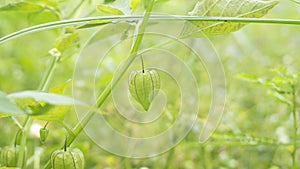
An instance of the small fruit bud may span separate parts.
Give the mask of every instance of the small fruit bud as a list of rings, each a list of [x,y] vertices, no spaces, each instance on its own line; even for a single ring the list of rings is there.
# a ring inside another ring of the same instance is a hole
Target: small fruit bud
[[[47,137],[48,137],[49,131],[47,128],[41,128],[39,132],[40,134],[40,139],[42,143],[46,141]]]
[[[84,156],[80,149],[74,148],[76,149],[69,149],[65,151],[63,150],[57,150],[52,153],[51,157],[51,161],[52,169],[84,169]]]
[[[132,71],[129,77],[129,87],[130,93],[135,100],[141,104],[143,108],[147,111],[148,110],[150,106],[152,101],[157,94],[160,88],[160,78],[158,73],[154,70],[143,70],[141,71]]]

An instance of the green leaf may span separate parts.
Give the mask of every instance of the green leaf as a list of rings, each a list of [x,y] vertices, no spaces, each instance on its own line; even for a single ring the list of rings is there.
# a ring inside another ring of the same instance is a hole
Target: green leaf
[[[79,34],[77,32],[73,32],[75,33],[67,34],[57,39],[54,44],[54,47],[60,51],[62,53],[68,50],[69,49],[74,47],[78,47],[79,45],[80,40],[79,38]]]
[[[77,27],[77,29],[79,29],[90,28],[99,26],[104,25],[112,22],[109,20],[96,20],[94,21],[90,21],[87,23],[83,25]]]
[[[111,3],[115,1],[116,0],[104,0],[104,4]]]
[[[42,105],[40,104],[36,106],[38,107],[31,107],[32,110],[35,109],[34,112],[35,115],[31,117],[41,120],[50,121],[56,121],[61,122],[64,118],[67,112],[68,113],[70,109],[70,106],[65,106],[57,105],[53,106],[53,105],[46,104]],[[61,94],[63,94],[66,88],[71,82],[71,80],[70,80],[65,83],[59,86],[54,87],[49,90],[50,93]]]
[[[56,121],[60,122],[64,119],[65,115],[73,105],[79,106],[88,110],[100,113],[102,113],[101,111],[96,108],[94,108],[82,102],[66,96],[58,94],[41,92],[37,91],[23,91],[21,92],[15,93],[8,95],[8,97],[14,100],[18,105],[20,107],[29,111],[32,114],[28,114],[33,118],[35,118],[40,120],[51,121]],[[61,93],[62,91],[70,82],[66,82],[66,83],[61,86],[60,86],[50,89],[50,91],[55,91],[53,92]]]
[[[57,49],[60,57],[60,59],[65,59],[77,53],[80,47],[80,41],[79,34],[76,32],[72,32],[74,33],[67,33],[64,35],[60,37],[55,41],[54,46],[54,52],[56,48]]]
[[[114,35],[123,33],[123,32],[128,30],[131,26],[132,25],[127,22],[120,22],[116,24],[110,24],[103,26],[101,30],[99,30],[99,31],[94,37],[91,42],[97,41],[101,39],[105,39],[105,38],[114,36]]]
[[[275,98],[279,101],[287,105],[291,106],[292,104],[292,103],[289,99],[282,95],[277,92],[270,92],[270,95]]]
[[[30,116],[37,119],[41,120],[52,121],[61,121],[64,119],[65,115],[69,110],[70,106],[77,105],[83,106],[86,107],[86,104],[83,103],[79,101],[73,99],[69,97],[57,94],[34,91],[22,91],[24,92],[14,93],[9,95],[9,97],[15,99],[19,106],[23,107],[23,109],[29,109],[31,112]],[[61,91],[55,90],[59,92]]]
[[[52,87],[49,91],[51,93],[59,94],[63,94],[66,88],[71,84],[72,80],[69,80],[63,84],[59,86]]]
[[[124,15],[124,12],[123,12],[117,8],[113,7],[109,5],[99,5],[98,4],[97,9],[101,14],[106,15]]]
[[[254,83],[265,84],[268,82],[266,79],[260,78],[258,76],[250,74],[241,73],[241,74],[236,75],[235,77],[239,79]]]
[[[9,99],[4,93],[0,91],[0,119],[1,117],[14,116],[21,115],[25,115],[25,112],[23,111],[18,107],[17,106],[14,102]]]
[[[37,91],[24,91],[20,92],[14,93],[8,95],[9,98],[17,100],[21,99],[22,100],[27,100],[25,99],[33,100],[37,102],[50,103],[48,104],[57,105],[86,105],[85,103],[75,100],[72,98],[66,96],[50,93],[41,92]]]
[[[17,3],[10,3],[4,6],[0,7],[0,12],[7,12],[11,11],[16,12],[34,12],[41,11],[44,7],[38,4],[26,2],[19,2]]]
[[[276,5],[278,4],[278,1],[272,0],[268,1],[254,0],[204,0],[197,3],[192,12],[189,13],[190,15],[195,16],[201,16],[230,17],[253,18],[258,18],[262,17],[267,14],[268,11]],[[244,23],[230,22],[204,21],[192,21],[186,23],[185,29],[182,34],[183,37],[191,37],[189,36],[198,37],[203,37],[203,33],[207,36],[213,36],[236,31],[240,29],[247,24]]]
[[[138,6],[141,2],[141,0],[131,0],[130,3],[130,7],[133,12]]]

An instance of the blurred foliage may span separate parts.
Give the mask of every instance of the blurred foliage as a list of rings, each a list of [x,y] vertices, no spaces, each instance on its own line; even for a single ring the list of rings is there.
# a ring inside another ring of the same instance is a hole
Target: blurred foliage
[[[206,114],[200,114],[196,124],[187,137],[174,149],[156,157],[141,159],[127,159],[109,153],[99,148],[83,132],[71,146],[80,148],[83,152],[87,161],[86,168],[91,169],[107,168],[122,169],[128,166],[135,168],[147,167],[153,169],[166,167],[167,163],[167,159],[173,158],[173,162],[167,167],[174,168],[195,169],[193,168],[222,169],[266,168],[274,169],[278,168],[282,169],[291,168],[290,147],[287,143],[291,142],[293,135],[292,118],[287,105],[280,102],[267,92],[268,87],[261,87],[252,83],[248,83],[236,77],[239,73],[248,77],[267,77],[272,69],[283,66],[294,72],[300,72],[299,64],[300,60],[300,35],[299,26],[260,24],[250,24],[240,30],[233,33],[211,37],[209,39],[217,51],[225,69],[227,84],[227,99],[223,118],[215,134],[205,143],[201,144],[197,142],[200,130],[205,121]],[[78,53],[94,32],[100,29],[104,32],[97,38],[121,38],[123,33],[133,33],[133,29],[129,23],[119,23],[115,25],[107,25],[74,31],[73,28],[56,29],[32,34],[7,42],[0,46],[0,90],[9,93],[25,90],[33,90],[37,89],[51,59],[49,51],[54,48],[59,49],[62,45],[71,46],[70,50],[62,51],[65,57],[61,60],[54,73],[54,77],[51,81],[51,87],[60,86],[73,77],[74,69]],[[1,0],[0,6],[5,6],[11,3],[36,4],[34,8],[24,8],[18,11],[0,11],[0,37],[30,26],[59,20],[100,15],[96,7],[101,4],[107,5],[111,4],[120,5],[122,0],[62,0]],[[63,124],[52,122],[48,125],[49,136],[43,145],[34,131],[28,138],[28,153],[32,155],[37,152],[41,152],[41,166],[49,159],[51,152],[60,148],[68,131],[64,129],[76,125],[78,120],[74,110],[70,110],[67,114]],[[168,1],[158,1],[152,12],[156,13],[186,15],[193,10],[197,0],[170,0]],[[100,92],[113,77],[111,67],[116,68],[123,59],[130,46],[129,45],[118,51],[114,51],[114,56],[102,63],[101,67],[104,75],[96,82],[99,87],[96,92]],[[149,125],[149,131],[142,132],[147,136],[152,135],[151,131],[160,132],[166,130],[178,115],[174,110],[178,101],[178,95],[177,86],[167,87],[162,84],[162,88],[174,94],[174,98],[167,108],[168,112],[161,117],[165,126]],[[283,0],[266,15],[267,18],[284,18],[299,19],[300,13],[300,6],[292,2]],[[197,82],[203,82],[199,90],[205,99],[201,103],[203,111],[208,111],[210,106],[210,86],[206,84],[210,80],[203,67],[197,66],[192,57],[185,60],[190,63],[193,71],[204,72],[198,76]],[[18,128],[10,118],[1,118],[0,123],[0,147],[13,144]],[[110,98],[103,107],[103,111],[110,114],[104,117],[116,129],[127,134],[132,132],[124,129],[127,124],[125,119],[119,116],[112,104],[112,98]],[[144,10],[145,1],[141,1],[132,14],[141,14]],[[187,52],[176,46],[171,48],[179,54]],[[45,121],[35,120],[34,124],[45,126]],[[297,163],[300,164],[300,152],[297,152]],[[64,93],[71,96],[71,88]],[[101,48],[108,48],[113,44],[107,44]],[[146,43],[158,43],[154,39]],[[92,60],[86,63],[92,64],[96,61]],[[84,84],[89,87],[96,84]],[[111,30],[113,26],[117,27],[116,30]],[[33,164],[30,164],[28,168],[32,168]],[[21,116],[18,120],[23,121]],[[125,15],[129,12],[125,10]],[[274,79],[277,83],[279,79]]]

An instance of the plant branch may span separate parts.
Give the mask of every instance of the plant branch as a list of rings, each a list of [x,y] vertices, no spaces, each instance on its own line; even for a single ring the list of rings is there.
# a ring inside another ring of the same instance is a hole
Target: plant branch
[[[0,38],[0,44],[16,38],[21,37],[25,35],[37,32],[59,28],[70,26],[86,24],[87,22],[94,21],[108,20],[116,22],[123,21],[131,22],[141,20],[144,18],[140,15],[135,15],[133,16],[102,16],[82,18],[66,20],[64,20],[42,24],[26,28],[8,35]],[[211,21],[224,22],[224,21],[228,22],[251,23],[276,24],[283,24],[296,25],[300,25],[300,20],[286,19],[276,19],[254,18],[248,18],[226,17],[209,17],[187,16],[178,16],[154,15],[150,17],[149,16],[149,20],[154,21],[175,20],[194,21]]]
[[[38,89],[38,90],[42,91],[46,91],[46,89],[54,71],[56,64],[58,60],[58,57],[52,56],[52,59],[49,66],[47,71]]]
[[[129,67],[136,57],[141,44],[143,38],[143,34],[146,28],[150,15],[152,8],[154,4],[154,0],[151,0],[150,4],[147,9],[142,21],[141,26],[137,27],[138,31],[138,34],[136,39],[135,40],[129,56],[125,62],[124,66],[121,68],[121,72],[120,74],[116,76],[116,81],[112,82],[110,82],[98,98],[97,101],[97,107],[101,107],[104,102],[108,97],[110,95],[111,91],[116,85],[125,73]],[[83,129],[85,127],[95,114],[95,112],[94,112],[89,111],[86,115],[81,122],[76,125],[73,131],[74,135],[70,135],[67,140],[66,142],[66,146],[70,146],[72,143],[81,132]],[[50,169],[51,168],[50,161],[48,161],[44,168],[46,169]]]
[[[29,116],[27,116],[25,122],[23,126],[24,126],[22,132],[20,144],[20,152],[18,158],[18,167],[19,167],[23,168],[24,164],[24,159],[25,157],[23,156],[26,148],[26,141],[29,130],[31,125],[33,121]],[[58,57],[52,56],[53,58],[43,79],[38,89],[38,90],[45,91],[46,91],[48,85],[54,71],[56,64],[58,60]]]

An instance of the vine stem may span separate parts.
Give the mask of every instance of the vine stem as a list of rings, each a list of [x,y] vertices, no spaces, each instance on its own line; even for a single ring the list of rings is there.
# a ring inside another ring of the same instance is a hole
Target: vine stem
[[[296,106],[296,88],[294,84],[292,86],[292,106],[293,122],[293,144],[292,159],[292,163],[293,169],[297,169],[296,159],[297,143],[297,123]]]
[[[142,21],[140,25],[141,26],[137,26],[138,32],[137,36],[134,42],[129,55],[125,62],[123,67],[121,69],[121,73],[115,77],[116,81],[113,82],[111,81],[104,90],[98,98],[97,101],[97,108],[101,107],[104,102],[110,94],[112,89],[113,89],[120,80],[127,70],[131,64],[137,56],[137,53],[140,47],[143,38],[143,34],[145,31],[150,15],[151,12],[154,5],[155,0],[151,0],[151,1],[145,13]],[[82,120],[81,122],[77,124],[73,130],[74,135],[70,135],[66,141],[66,145],[67,147],[71,145],[72,143],[81,132],[83,129],[85,127],[95,114],[96,113],[91,111],[87,113],[87,114]],[[50,161],[48,161],[44,168],[45,169],[49,169],[51,168]]]
[[[32,120],[28,115],[26,118],[23,126],[20,144],[20,152],[18,158],[18,164],[17,162],[18,167],[23,168],[25,160],[24,154],[25,154],[27,136],[29,132],[30,127],[33,122],[33,118]],[[40,86],[39,86],[38,90],[43,91],[45,91],[46,90],[53,73],[57,62],[58,61],[58,57],[52,56],[53,57],[51,61],[44,77],[42,81]]]
[[[102,16],[82,18],[64,20],[42,24],[26,28],[8,35],[0,38],[0,44],[19,37],[29,34],[46,30],[60,28],[68,26],[72,26],[85,24],[91,21],[96,21],[107,20],[111,21],[107,23],[123,21],[131,22],[139,20],[143,20],[144,16],[138,15],[134,15],[132,16]],[[187,16],[182,16],[176,15],[172,16],[160,15],[152,15],[148,20],[161,21],[168,20],[199,21],[205,21],[228,22],[251,23],[277,24],[281,24],[300,25],[300,20],[286,19],[281,19],[273,18],[275,19],[255,18],[249,18],[227,17],[209,17]]]
[[[175,152],[175,147],[174,147],[170,150],[169,150],[167,159],[166,164],[164,168],[165,169],[171,169],[172,168],[172,164],[174,160]]]

